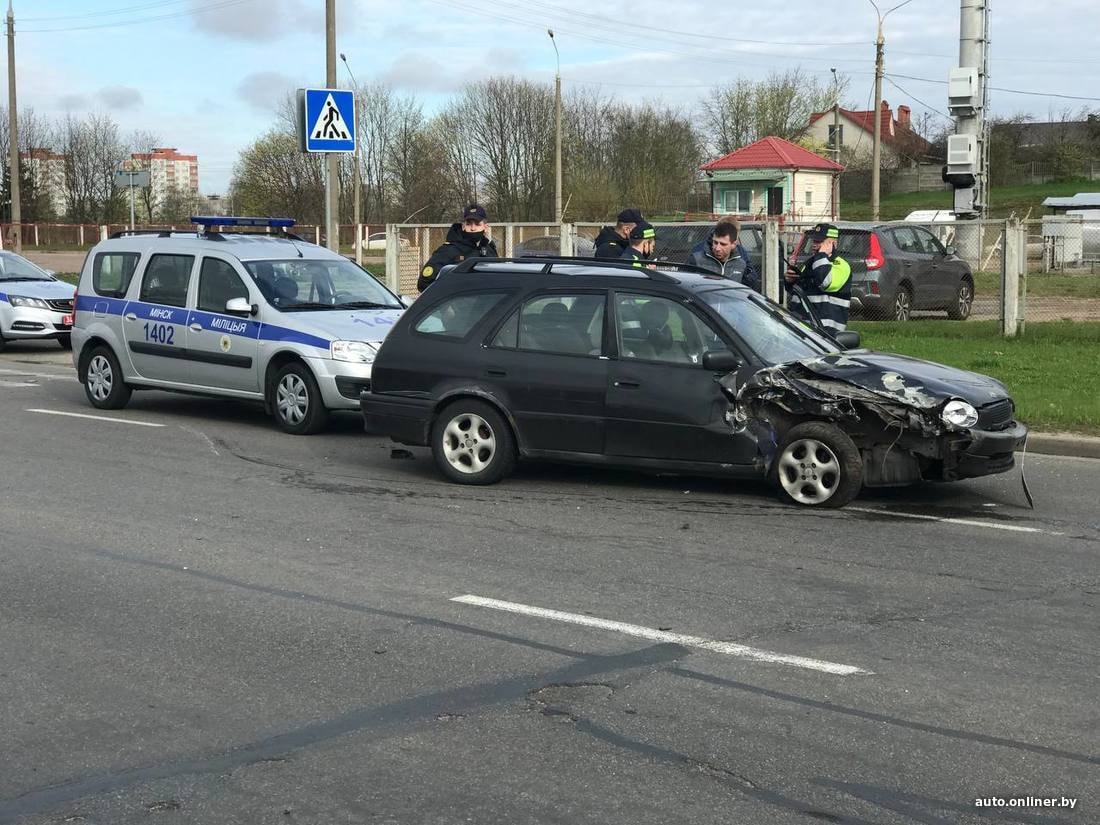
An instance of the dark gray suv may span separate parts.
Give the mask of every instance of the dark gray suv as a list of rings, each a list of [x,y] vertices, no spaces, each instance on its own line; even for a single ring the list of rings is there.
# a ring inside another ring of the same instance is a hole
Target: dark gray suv
[[[970,316],[974,298],[974,279],[970,265],[957,256],[954,246],[945,246],[928,229],[908,223],[837,223],[840,230],[838,254],[850,263],[852,270],[852,311],[870,319],[909,320],[913,311],[945,311],[950,319],[964,320]],[[794,256],[799,264],[810,256],[810,245],[804,232]]]

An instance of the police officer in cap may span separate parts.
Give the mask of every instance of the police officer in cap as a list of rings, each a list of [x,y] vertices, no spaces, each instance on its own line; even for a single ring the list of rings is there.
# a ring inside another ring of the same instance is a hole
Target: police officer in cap
[[[620,212],[617,217],[617,222],[615,226],[604,226],[595,240],[595,258],[619,258],[628,249],[630,232],[638,223],[643,223],[644,219],[640,210],[633,208],[628,208]]]
[[[639,268],[646,266],[653,254],[655,246],[655,228],[643,219],[632,228],[629,234],[629,245],[621,255],[620,259],[632,262],[633,266]]]
[[[822,223],[813,227],[808,234],[811,245],[811,257],[800,267],[791,266],[786,274],[786,282],[800,286],[813,307],[827,333],[845,331],[849,316],[851,289],[851,265],[836,253],[839,231],[835,225]],[[792,306],[792,311],[799,315],[798,306]]]
[[[423,268],[418,280],[417,289],[422,292],[433,283],[441,268],[445,266],[458,263],[470,257],[499,257],[496,247],[488,233],[488,223],[486,210],[478,204],[470,204],[463,211],[462,220],[451,225],[446,238],[446,242],[436,249]]]

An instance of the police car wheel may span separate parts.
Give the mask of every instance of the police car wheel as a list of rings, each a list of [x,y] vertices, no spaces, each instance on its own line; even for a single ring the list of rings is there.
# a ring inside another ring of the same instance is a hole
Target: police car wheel
[[[449,405],[440,412],[432,428],[431,446],[435,463],[445,477],[456,483],[475,485],[493,484],[511,474],[516,462],[515,440],[510,426],[501,414],[489,404],[475,399],[462,399]]]
[[[6,342],[2,334],[0,334],[0,351],[3,351],[6,345]]]
[[[781,499],[787,502],[809,507],[837,508],[843,506],[856,497],[862,486],[862,460],[858,449],[849,436],[835,426],[825,422],[814,421],[796,425],[787,432],[781,444],[771,470],[771,479],[778,489]]]
[[[127,404],[131,396],[131,389],[124,383],[121,369],[115,355],[108,347],[101,346],[94,348],[84,361],[82,378],[86,396],[91,404],[98,409],[120,409]]]
[[[293,362],[283,367],[275,377],[272,395],[272,404],[276,422],[283,431],[292,434],[313,434],[322,429],[327,423],[328,415],[316,381],[308,367],[301,363]]]

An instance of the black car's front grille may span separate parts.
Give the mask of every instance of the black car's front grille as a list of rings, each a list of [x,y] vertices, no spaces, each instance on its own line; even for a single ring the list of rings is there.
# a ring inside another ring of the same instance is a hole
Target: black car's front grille
[[[50,299],[46,301],[53,310],[64,312],[71,312],[73,309],[73,299],[69,298],[70,299],[60,299],[56,300]]]
[[[984,430],[998,430],[1005,429],[1012,421],[1014,409],[1011,399],[1004,399],[981,407],[978,411],[978,428]]]

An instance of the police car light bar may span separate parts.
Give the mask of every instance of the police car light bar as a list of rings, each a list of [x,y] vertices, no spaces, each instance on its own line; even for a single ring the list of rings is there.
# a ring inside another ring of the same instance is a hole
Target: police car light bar
[[[287,229],[294,226],[297,221],[289,218],[253,217],[241,216],[192,216],[190,220],[194,224],[208,230],[213,227],[228,227],[237,226],[260,227]]]

